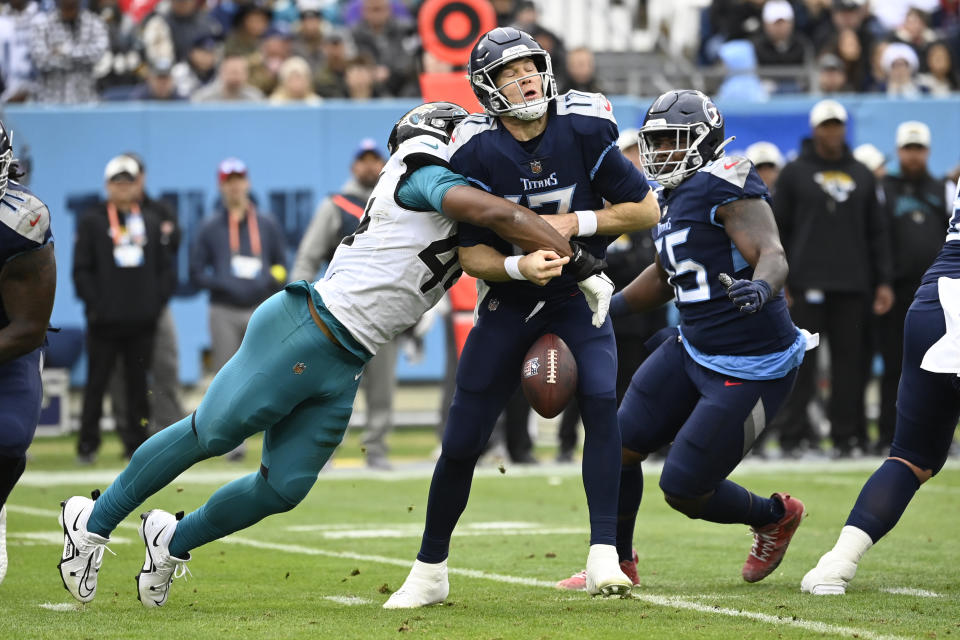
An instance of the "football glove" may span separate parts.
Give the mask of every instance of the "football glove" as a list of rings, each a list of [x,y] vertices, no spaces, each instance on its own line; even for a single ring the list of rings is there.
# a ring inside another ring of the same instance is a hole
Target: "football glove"
[[[587,248],[583,243],[576,241],[571,241],[570,246],[573,254],[570,260],[563,268],[562,274],[572,276],[579,282],[588,278],[593,275],[601,272],[607,265],[606,261],[591,254]]]
[[[592,325],[598,328],[603,325],[607,317],[611,299],[614,289],[614,283],[603,272],[590,276],[578,283],[579,288],[583,291],[590,310],[593,312]]]
[[[755,313],[761,309],[772,294],[772,290],[769,284],[763,280],[751,280],[741,279],[735,280],[725,273],[719,273],[719,280],[726,290],[729,297],[742,313],[751,314]]]

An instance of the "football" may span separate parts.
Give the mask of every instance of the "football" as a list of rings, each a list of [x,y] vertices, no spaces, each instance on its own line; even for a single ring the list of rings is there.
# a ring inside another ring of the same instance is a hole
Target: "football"
[[[554,334],[545,334],[534,343],[524,357],[521,372],[521,385],[525,396],[531,406],[537,413],[546,418],[552,418],[560,414],[570,401],[576,391],[578,374],[575,360],[569,348],[561,338]]]

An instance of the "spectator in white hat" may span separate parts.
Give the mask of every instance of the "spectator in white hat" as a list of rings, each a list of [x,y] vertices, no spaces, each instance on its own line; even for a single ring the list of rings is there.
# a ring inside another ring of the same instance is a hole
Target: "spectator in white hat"
[[[878,347],[885,366],[880,386],[880,415],[878,421],[878,441],[873,445],[876,453],[885,455],[892,441],[896,419],[896,398],[903,354],[903,330],[905,317],[924,272],[934,260],[942,247],[948,207],[943,178],[931,176],[928,167],[932,133],[927,125],[918,121],[906,121],[897,126],[896,137],[898,167],[883,179],[882,186],[884,191],[893,253],[893,283],[895,302],[890,313],[877,318]]]
[[[854,158],[869,168],[879,180],[886,176],[886,158],[882,151],[872,144],[868,143],[864,143],[855,148],[853,152]]]
[[[759,141],[748,146],[745,152],[746,157],[753,163],[759,175],[766,185],[772,196],[775,190],[775,183],[785,162],[782,154],[777,146],[770,142],[764,141]]]
[[[895,42],[887,44],[881,56],[880,65],[886,76],[885,93],[891,97],[915,98],[926,92],[917,82],[916,76],[919,65],[917,54],[911,46],[901,42]]]
[[[804,35],[796,32],[793,6],[786,0],[768,0],[763,6],[762,18],[763,22],[762,32],[753,38],[758,65],[762,66],[783,65],[803,65],[811,54],[812,46]]]

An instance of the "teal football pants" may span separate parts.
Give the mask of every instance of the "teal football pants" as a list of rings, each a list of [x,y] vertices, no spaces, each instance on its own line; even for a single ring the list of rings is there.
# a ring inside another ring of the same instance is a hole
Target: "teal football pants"
[[[307,304],[314,304],[298,291],[282,291],[272,296],[253,313],[240,348],[215,377],[195,413],[154,435],[137,449],[126,468],[95,503],[87,530],[106,536],[141,503],[196,462],[228,452],[250,435],[265,432],[260,470],[222,486],[203,505],[180,521],[170,545],[171,554],[184,558],[191,549],[254,524],[268,515],[290,510],[306,496],[336,446],[341,442],[349,421],[364,361],[330,341],[314,323]]]

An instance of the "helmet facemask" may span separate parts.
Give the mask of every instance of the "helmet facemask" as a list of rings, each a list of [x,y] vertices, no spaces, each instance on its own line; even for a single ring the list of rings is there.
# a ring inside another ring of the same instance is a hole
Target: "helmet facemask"
[[[486,93],[489,98],[483,103],[487,114],[499,116],[511,116],[521,120],[529,121],[538,119],[546,113],[549,103],[557,97],[556,81],[553,74],[551,58],[545,50],[529,48],[521,45],[511,54],[508,49],[504,56],[473,73],[470,79],[475,89],[479,89]],[[500,86],[496,86],[495,78],[506,64],[526,58],[531,59],[537,68],[536,72],[511,79]],[[529,99],[524,97],[521,82],[526,79],[538,75],[541,80],[541,97]],[[512,103],[503,93],[503,89],[514,84],[523,103]]]
[[[13,154],[12,133],[9,133],[0,125],[2,139],[0,139],[0,149],[4,149],[0,156],[0,197],[4,197],[8,184],[11,164],[14,160]]]
[[[674,188],[691,176],[706,163],[715,158],[701,158],[700,145],[710,132],[710,126],[699,122],[688,124],[668,124],[661,119],[648,122],[641,128],[639,142],[642,164],[648,175],[666,188]],[[665,139],[673,143],[666,148],[662,148]]]

